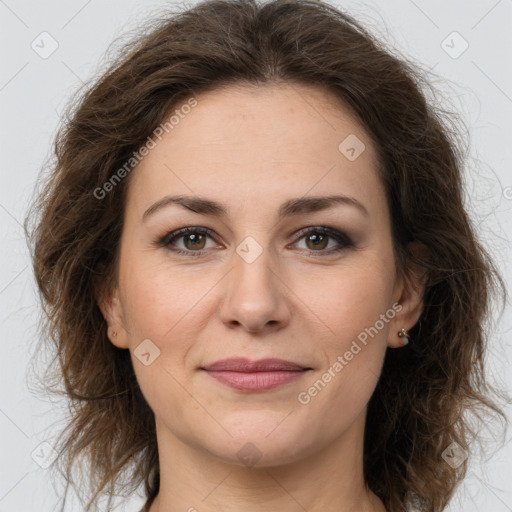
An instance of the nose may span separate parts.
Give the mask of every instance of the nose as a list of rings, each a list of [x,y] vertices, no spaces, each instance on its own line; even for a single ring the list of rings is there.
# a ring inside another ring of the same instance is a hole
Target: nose
[[[220,314],[222,321],[227,327],[232,329],[236,328],[243,329],[250,333],[271,332],[281,329],[289,323],[290,317],[290,309],[286,291],[288,290],[280,273],[277,266],[270,261],[267,250],[263,252],[256,260],[249,263],[236,253],[232,254],[234,267],[227,277],[225,295],[220,307]]]

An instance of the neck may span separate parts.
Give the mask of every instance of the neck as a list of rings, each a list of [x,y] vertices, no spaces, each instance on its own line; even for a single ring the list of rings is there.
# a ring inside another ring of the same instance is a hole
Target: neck
[[[208,452],[184,443],[157,421],[157,431],[160,465],[160,491],[149,512],[212,512],[220,510],[224,512],[257,512],[266,511],[295,512],[302,509],[311,512],[386,512],[379,498],[367,488],[364,481],[362,456],[363,450],[363,437],[365,416],[361,415],[343,435],[325,448],[285,464],[248,467],[224,461]]]

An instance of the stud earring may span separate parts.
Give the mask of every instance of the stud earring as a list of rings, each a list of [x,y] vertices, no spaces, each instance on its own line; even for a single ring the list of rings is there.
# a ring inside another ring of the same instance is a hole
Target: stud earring
[[[398,336],[401,338],[403,338],[403,344],[404,346],[408,344],[410,340],[410,337],[408,331],[404,328],[403,328],[398,332]]]
[[[115,331],[113,331],[112,336],[115,337],[117,336],[117,332]]]

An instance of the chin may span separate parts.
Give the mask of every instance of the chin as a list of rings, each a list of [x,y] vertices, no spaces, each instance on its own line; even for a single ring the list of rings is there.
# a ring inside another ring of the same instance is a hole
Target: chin
[[[258,421],[251,421],[249,414],[245,422],[240,421],[235,425],[228,422],[222,423],[231,436],[226,435],[221,438],[202,438],[204,448],[226,463],[241,466],[260,468],[281,466],[295,462],[314,452],[316,443],[301,433],[302,429],[290,422],[285,428],[284,424],[288,419],[280,424],[275,422],[273,417],[262,418],[261,413]],[[280,421],[286,416],[281,414]]]

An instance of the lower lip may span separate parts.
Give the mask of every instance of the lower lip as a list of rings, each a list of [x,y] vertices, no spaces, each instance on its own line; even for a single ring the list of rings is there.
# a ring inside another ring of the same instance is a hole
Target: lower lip
[[[206,371],[209,375],[224,384],[233,388],[244,391],[263,391],[272,389],[296,380],[305,374],[306,370],[298,371],[279,371],[245,372],[223,371]]]

